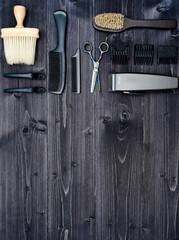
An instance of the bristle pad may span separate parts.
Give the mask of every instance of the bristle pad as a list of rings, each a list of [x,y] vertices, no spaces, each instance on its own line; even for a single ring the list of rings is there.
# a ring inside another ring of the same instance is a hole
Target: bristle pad
[[[35,60],[36,41],[37,38],[33,37],[5,37],[4,40],[4,47],[5,55],[7,63],[11,65],[16,64],[22,64],[33,65]]]
[[[123,28],[124,20],[124,15],[117,13],[119,14],[113,13],[103,13],[105,14],[100,14],[95,17],[94,19],[97,26],[109,29],[121,29]]]

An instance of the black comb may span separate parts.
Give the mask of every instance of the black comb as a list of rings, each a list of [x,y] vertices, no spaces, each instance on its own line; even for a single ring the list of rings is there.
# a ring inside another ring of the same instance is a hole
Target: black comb
[[[75,54],[71,58],[72,70],[71,68],[72,72],[72,92],[79,94],[81,92],[81,88],[80,69],[81,58],[80,45],[80,32],[79,34],[80,29],[79,22],[79,18],[78,21],[78,48]]]
[[[124,50],[116,50],[115,47],[111,47],[111,59],[113,63],[124,64],[128,64],[130,55],[130,47],[128,46],[126,46]]]
[[[153,64],[154,52],[154,47],[153,45],[143,44],[138,44],[134,46],[134,64],[137,65],[151,65]]]
[[[65,42],[66,32],[67,18],[67,14],[63,11],[56,11],[55,13],[54,11],[54,16],[57,28],[57,35],[58,39],[57,46],[54,50],[49,52],[49,92],[52,93],[57,94],[61,94],[63,91],[65,85],[66,71]]]
[[[178,47],[176,46],[159,46],[157,50],[157,60],[158,64],[177,64],[178,58]]]

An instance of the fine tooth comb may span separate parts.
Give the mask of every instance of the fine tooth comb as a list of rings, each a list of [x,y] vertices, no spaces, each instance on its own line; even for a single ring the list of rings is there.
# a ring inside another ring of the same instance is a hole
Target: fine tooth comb
[[[159,46],[157,50],[157,60],[158,64],[177,64],[178,58],[178,47],[176,46]]]
[[[177,25],[177,21],[172,19],[173,20],[137,20],[131,19],[119,13],[105,13],[97,15],[93,18],[93,26],[97,29],[102,31],[113,32],[121,32],[128,29],[133,28],[148,28],[171,29],[176,29]]]
[[[141,44],[137,44],[136,46],[135,44],[134,51],[134,64],[137,65],[152,65],[153,63],[154,51],[154,47],[153,45]]]
[[[7,63],[10,65],[23,63],[29,65],[33,65],[35,60],[36,41],[39,36],[39,29],[35,28],[28,28],[23,26],[23,22],[26,14],[26,8],[23,6],[18,6],[18,5],[14,7],[14,15],[16,19],[17,23],[16,27],[14,28],[5,28],[1,29],[1,38],[3,38],[4,42],[4,50]]]
[[[56,11],[55,13],[54,11],[54,16],[56,24],[57,30],[57,36],[58,40],[57,43],[57,47],[53,50],[49,52],[49,92],[55,94],[62,94],[63,90],[65,86],[66,72],[66,65],[65,46],[66,30],[67,20],[67,16],[66,12],[62,11]]]
[[[111,54],[110,56],[113,63],[124,64],[128,64],[130,55],[130,47],[128,46],[126,46],[124,50],[116,50],[116,48],[115,47],[111,47]]]
[[[72,69],[72,92],[79,94],[80,94],[81,90],[81,86],[80,73],[81,55],[80,46],[80,32],[79,17],[78,20],[78,48],[75,54],[71,57]]]

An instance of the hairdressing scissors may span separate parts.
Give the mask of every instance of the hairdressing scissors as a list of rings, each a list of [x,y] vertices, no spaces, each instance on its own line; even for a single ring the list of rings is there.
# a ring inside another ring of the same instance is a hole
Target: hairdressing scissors
[[[99,63],[102,58],[102,55],[107,52],[108,52],[109,48],[109,46],[107,42],[101,42],[98,48],[99,48],[100,54],[99,58],[96,62],[94,59],[92,55],[93,47],[93,45],[88,41],[89,42],[85,42],[83,46],[83,50],[84,52],[89,54],[91,59],[93,63],[93,72],[92,77],[91,88],[90,92],[93,93],[94,91],[96,80],[98,81],[98,88],[100,92],[100,88],[99,71]]]

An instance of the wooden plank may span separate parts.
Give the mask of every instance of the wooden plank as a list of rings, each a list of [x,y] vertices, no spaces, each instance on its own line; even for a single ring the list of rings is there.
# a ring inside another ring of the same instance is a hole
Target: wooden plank
[[[2,93],[4,88],[36,86],[37,85],[46,86],[46,81],[40,82],[27,80],[7,79],[1,77],[1,91],[0,95],[1,113],[1,118],[0,122],[1,127],[0,134],[1,138],[0,165],[0,173],[1,177],[0,184],[1,188],[0,213],[0,218],[3,219],[0,223],[0,239],[47,239],[47,134],[46,130],[47,126],[47,108],[45,103],[47,98],[46,94],[41,95],[27,94],[14,95]],[[26,6],[27,10],[27,16],[25,21],[25,25],[31,27],[38,27],[40,30],[41,37],[38,41],[37,46],[36,61],[34,66],[17,65],[18,66],[10,66],[6,63],[3,51],[2,40],[1,43],[2,54],[1,57],[1,75],[6,72],[10,73],[15,72],[31,72],[45,70],[46,66],[46,39],[42,37],[46,30],[46,25],[42,24],[46,18],[46,3],[44,2],[43,6],[39,5],[35,5],[31,2],[21,1],[21,4]],[[9,27],[15,25],[15,20],[13,16],[13,7],[15,3],[11,1],[0,1],[0,8],[1,16],[0,21],[2,27]]]
[[[65,1],[67,2],[53,3],[48,5],[48,10],[51,14],[48,24],[52,26],[49,30],[55,32],[54,20],[52,15],[55,10],[60,9],[66,10],[68,15],[67,48],[67,82],[65,91],[62,96],[49,96],[49,120],[50,124],[49,133],[49,189],[49,214],[48,218],[49,222],[48,235],[50,239],[57,239],[60,237],[63,239],[94,239],[95,237],[95,177],[94,148],[95,144],[94,135],[94,102],[90,93],[85,90],[91,86],[86,72],[92,73],[91,68],[91,63],[89,57],[82,52],[82,56],[81,60],[82,64],[82,94],[79,95],[71,94],[71,56],[74,55],[77,48],[77,18],[80,17],[80,47],[86,40],[94,41],[93,33],[89,32],[89,18],[92,18],[92,11],[93,7],[91,3],[87,1],[81,2],[71,1],[73,2]],[[56,41],[56,36],[49,35],[49,50],[52,49]]]
[[[142,165],[141,164],[142,159],[143,113],[143,97],[134,97],[126,96],[120,93],[108,93],[108,81],[110,81],[109,73],[114,72],[132,72],[132,67],[131,60],[129,65],[125,66],[111,64],[109,57],[104,56],[103,63],[101,63],[101,68],[100,77],[103,84],[102,93],[97,96],[98,106],[96,115],[97,143],[97,149],[99,149],[97,156],[97,206],[96,210],[97,214],[97,236],[100,239],[139,239],[141,228],[141,185],[140,187]],[[123,2],[111,2],[105,1],[96,3],[95,9],[97,14],[101,12],[118,12],[127,15],[134,11],[135,1]],[[119,34],[108,34],[109,38],[109,44],[123,50],[125,46],[130,46],[132,52],[133,40],[137,34],[132,30]],[[100,42],[105,38],[106,33],[96,32],[96,42]],[[127,3],[131,6],[128,12]],[[139,8],[142,3],[138,3]]]
[[[10,95],[0,92],[0,220],[0,239],[66,239],[79,240],[110,239],[115,240],[162,239],[167,240],[179,238],[179,211],[178,160],[178,90],[174,92],[151,92],[139,97],[107,92],[111,72],[140,72],[179,76],[178,65],[157,65],[156,58],[156,45],[178,45],[178,37],[171,35],[170,31],[151,30],[141,29],[129,30],[120,34],[112,34],[96,31],[91,24],[94,15],[104,12],[121,12],[129,17],[137,19],[168,18],[178,18],[179,10],[177,3],[173,1],[160,2],[155,0],[145,1],[132,0],[126,1],[89,1],[85,0],[75,1],[62,0],[39,2],[27,2],[22,0],[21,4],[26,6],[28,11],[25,26],[40,27],[40,38],[37,43],[36,64],[32,66],[7,66],[3,53],[0,62],[0,72],[14,72],[43,71],[48,74],[45,82],[6,79],[2,78],[0,85],[1,89],[11,87],[19,87],[40,85],[47,87],[49,79],[49,67],[48,52],[56,47],[56,29],[53,16],[53,12],[59,9],[65,10],[68,14],[67,49],[67,81],[64,93],[59,96],[46,93],[42,95]],[[109,44],[121,49],[128,45],[131,49],[130,63],[125,66],[111,64],[109,54],[105,55],[100,64],[101,93],[96,88],[94,94],[90,94],[90,89],[92,70],[92,63],[88,55],[81,52],[82,72],[82,94],[76,95],[71,93],[71,57],[77,49],[77,22],[80,18],[80,46],[82,51],[82,46],[85,41],[91,41],[94,47],[94,57],[99,57],[98,46],[107,36]],[[133,52],[134,44],[152,43],[155,47],[155,57],[153,66],[134,66],[133,59]],[[15,1],[8,1],[0,0],[1,27],[13,26],[16,22],[11,11]],[[2,40],[0,46],[3,51]]]

